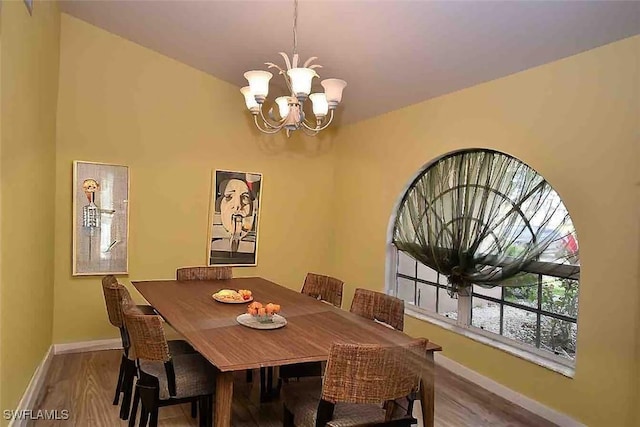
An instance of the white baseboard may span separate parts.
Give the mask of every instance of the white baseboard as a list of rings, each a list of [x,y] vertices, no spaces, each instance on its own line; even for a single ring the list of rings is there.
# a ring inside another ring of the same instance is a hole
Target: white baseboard
[[[475,384],[529,411],[561,427],[586,427],[582,424],[567,415],[548,407],[501,384],[470,369],[448,358],[436,353],[435,356],[435,362],[440,366]]]
[[[61,354],[85,352],[98,351],[105,350],[122,349],[122,344],[121,339],[118,338],[114,339],[96,340],[90,341],[60,344],[54,344],[53,346],[55,355]]]
[[[38,398],[43,387],[50,367],[53,356],[53,346],[50,346],[42,361],[36,369],[26,389],[24,394],[17,407],[17,411],[31,410],[36,408]],[[26,419],[14,419],[9,422],[9,427],[26,427],[28,420]]]

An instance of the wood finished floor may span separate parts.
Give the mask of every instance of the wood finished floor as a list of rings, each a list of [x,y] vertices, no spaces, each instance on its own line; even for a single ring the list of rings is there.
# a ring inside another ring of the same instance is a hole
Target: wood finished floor
[[[35,421],[31,426],[42,427],[61,426],[94,427],[124,427],[128,423],[119,419],[119,407],[112,405],[121,352],[114,350],[58,355],[54,356],[45,385],[45,389],[37,409],[56,410],[68,409],[70,413],[70,419],[66,421]],[[485,427],[514,426],[554,426],[547,421],[441,368],[436,370],[436,396],[435,425],[450,427],[473,426]],[[276,401],[268,404],[257,405],[249,398],[250,390],[243,374],[237,376],[234,386],[233,426],[243,427],[266,426],[281,426],[281,403]],[[159,427],[198,426],[190,416],[190,405],[161,408],[159,414]]]

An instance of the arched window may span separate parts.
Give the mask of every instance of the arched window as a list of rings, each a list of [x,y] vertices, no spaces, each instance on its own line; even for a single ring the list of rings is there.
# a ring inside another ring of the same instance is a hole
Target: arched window
[[[455,152],[434,161],[418,174],[404,194],[392,219],[389,292],[405,300],[408,313],[446,324],[455,325],[458,331],[541,363],[566,373],[562,368],[574,366],[576,350],[578,291],[580,267],[577,237],[571,218],[559,195],[541,175],[518,159],[497,151],[475,149]]]

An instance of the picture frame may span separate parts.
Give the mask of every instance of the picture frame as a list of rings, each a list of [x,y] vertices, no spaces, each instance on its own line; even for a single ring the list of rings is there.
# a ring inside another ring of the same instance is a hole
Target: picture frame
[[[208,228],[207,265],[212,266],[220,265],[231,266],[257,266],[259,227],[263,186],[263,174],[254,172],[244,172],[215,169],[212,173],[212,184],[210,194],[210,202]]]
[[[33,12],[33,0],[23,0],[24,3],[27,9],[30,16],[32,16]]]
[[[74,161],[73,166],[72,209],[73,235],[72,276],[79,276],[117,274],[128,274],[129,197],[129,166],[82,161]]]

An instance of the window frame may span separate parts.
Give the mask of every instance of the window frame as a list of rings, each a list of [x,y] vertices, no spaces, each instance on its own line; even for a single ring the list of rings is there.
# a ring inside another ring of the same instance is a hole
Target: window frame
[[[575,359],[569,359],[504,336],[471,325],[472,317],[472,291],[471,295],[458,295],[458,312],[457,319],[450,318],[439,313],[424,309],[409,303],[405,304],[405,315],[429,322],[477,341],[499,349],[544,367],[568,377],[573,378],[575,371]],[[397,278],[401,277],[411,280],[425,282],[417,277],[410,277],[398,272],[399,250],[390,242],[387,251],[387,270],[386,293],[393,296],[397,296]],[[480,295],[479,298],[491,298]],[[559,316],[552,313],[553,317]],[[547,312],[542,311],[543,316]],[[411,261],[418,263],[415,259]]]

